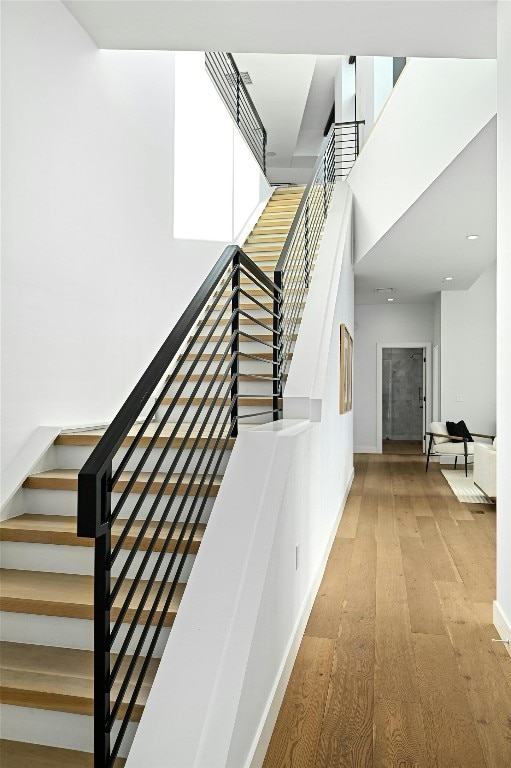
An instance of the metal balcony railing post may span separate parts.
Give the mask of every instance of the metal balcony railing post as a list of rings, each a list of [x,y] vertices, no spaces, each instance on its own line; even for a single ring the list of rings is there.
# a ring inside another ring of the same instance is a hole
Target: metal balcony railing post
[[[233,257],[233,264],[232,287],[233,294],[231,304],[232,317],[231,324],[231,365],[230,369],[231,379],[230,389],[231,397],[231,421],[232,427],[231,432],[232,436],[236,437],[238,433],[238,405],[239,383],[239,308],[240,286],[240,256],[238,250]]]
[[[305,285],[308,289],[309,286],[310,274],[309,249],[309,199],[307,199],[305,208],[304,231],[304,267]]]
[[[283,315],[282,272],[278,269],[274,274],[274,281],[278,290],[274,291],[273,310],[273,366],[272,370],[273,384],[273,401],[272,405],[274,421],[278,420],[280,415],[280,399],[282,396],[283,387],[282,380],[282,345]]]
[[[328,211],[327,192],[327,152],[325,152],[323,160],[323,211],[325,220],[326,220]]]

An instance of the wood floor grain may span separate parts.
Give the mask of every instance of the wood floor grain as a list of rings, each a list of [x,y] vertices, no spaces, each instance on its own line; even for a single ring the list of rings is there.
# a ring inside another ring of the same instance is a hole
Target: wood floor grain
[[[397,454],[356,455],[355,479],[289,683],[265,759],[264,768],[507,768],[511,765],[511,658],[503,646],[490,641],[498,635],[492,624],[492,602],[495,596],[495,506],[459,503],[435,464],[425,474],[423,456],[403,453],[401,446]]]

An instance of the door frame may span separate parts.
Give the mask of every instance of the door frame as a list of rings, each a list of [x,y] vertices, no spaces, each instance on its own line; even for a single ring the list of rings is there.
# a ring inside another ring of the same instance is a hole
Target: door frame
[[[382,453],[382,375],[382,353],[384,348],[406,348],[414,349],[421,348],[424,350],[426,359],[425,368],[425,390],[424,394],[426,398],[424,413],[424,434],[432,420],[432,374],[431,370],[432,354],[432,342],[418,341],[414,342],[377,342],[377,379],[376,396],[377,400],[376,407],[376,447],[377,453]],[[423,436],[423,452],[425,452],[425,433]]]

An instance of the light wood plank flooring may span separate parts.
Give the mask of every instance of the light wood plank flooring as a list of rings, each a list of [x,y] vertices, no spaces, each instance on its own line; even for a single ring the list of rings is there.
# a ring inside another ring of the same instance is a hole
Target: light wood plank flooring
[[[511,658],[503,645],[490,643],[498,635],[491,622],[495,585],[495,506],[461,504],[451,491],[435,463],[426,475],[423,455],[356,455],[355,479],[299,651],[265,759],[264,768],[503,768],[511,767]]]

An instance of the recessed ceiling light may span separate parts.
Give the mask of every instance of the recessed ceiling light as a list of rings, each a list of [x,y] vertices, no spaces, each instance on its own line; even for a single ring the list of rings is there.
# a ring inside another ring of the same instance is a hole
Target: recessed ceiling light
[[[266,154],[267,157],[275,157],[277,153],[272,151],[267,151]]]
[[[393,302],[394,300],[394,298],[387,298],[388,303],[389,302]]]
[[[466,239],[471,240],[473,240],[478,239],[478,235],[473,234],[475,235],[470,235],[466,236]]]
[[[395,292],[395,288],[391,287],[379,287],[381,288],[376,288],[375,287],[374,292],[379,293]]]
[[[455,279],[451,276],[448,276],[443,278],[443,282],[448,282],[453,280]]]

